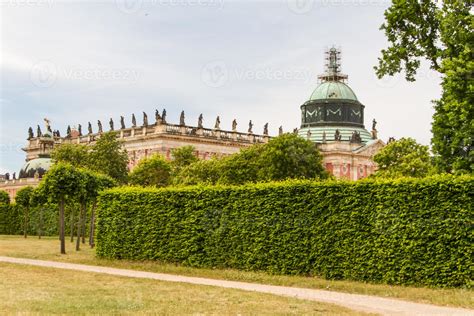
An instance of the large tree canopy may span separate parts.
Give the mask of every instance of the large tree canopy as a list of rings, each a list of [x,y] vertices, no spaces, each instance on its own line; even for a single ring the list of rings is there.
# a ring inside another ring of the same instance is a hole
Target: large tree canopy
[[[433,150],[436,155],[436,162],[441,171],[452,172],[474,172],[473,132],[474,128],[473,116],[474,112],[474,33],[473,29],[474,21],[472,13],[473,1],[393,0],[391,6],[385,13],[385,22],[381,28],[385,33],[390,45],[387,49],[382,50],[382,55],[375,69],[378,76],[391,75],[404,71],[407,80],[414,81],[416,73],[422,59],[428,60],[432,69],[439,72],[443,75],[442,84],[442,98],[435,102],[435,111],[432,127],[433,136],[432,141]]]
[[[310,179],[327,178],[328,176],[322,165],[322,157],[316,147],[313,143],[294,134],[284,134],[280,136],[272,139],[266,144],[255,145],[242,150],[238,153],[219,159],[213,159],[206,161],[199,161],[183,168],[173,181],[178,184],[229,184],[236,185],[251,182],[277,181],[288,179]]]
[[[429,154],[428,146],[424,146],[417,143],[413,138],[402,138],[402,139],[391,142],[383,148],[374,156],[374,160],[378,165],[378,169],[374,176],[377,177],[387,178],[410,177],[425,177],[432,171],[431,160]]]
[[[150,157],[142,159],[129,175],[129,183],[133,185],[152,186],[163,187],[168,185],[170,181],[170,177],[171,169],[170,163],[165,160],[161,155],[157,153]]]

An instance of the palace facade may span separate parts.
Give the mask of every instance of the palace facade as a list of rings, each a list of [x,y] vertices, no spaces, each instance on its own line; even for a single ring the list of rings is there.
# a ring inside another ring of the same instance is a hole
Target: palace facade
[[[372,159],[373,155],[386,144],[377,138],[376,123],[374,119],[371,132],[367,131],[364,125],[364,114],[365,106],[361,103],[346,82],[348,76],[340,73],[340,52],[333,48],[326,52],[326,72],[318,77],[319,83],[308,100],[301,107],[301,127],[294,131],[302,137],[312,141],[321,151],[324,167],[337,178],[356,180],[367,177],[377,169]],[[271,138],[268,134],[268,124],[264,125],[263,134],[254,134],[252,120],[249,123],[247,132],[237,132],[237,121],[232,122],[232,130],[220,130],[220,117],[216,118],[214,128],[204,128],[202,114],[199,118],[196,126],[187,125],[185,121],[184,110],[181,114],[179,124],[170,124],[166,118],[166,110],[160,113],[156,110],[153,124],[149,122],[147,114],[143,112],[143,118],[139,125],[134,114],[131,119],[131,126],[126,127],[124,117],[120,118],[119,128],[115,128],[114,121],[110,119],[108,129],[117,131],[117,136],[122,140],[129,157],[129,169],[133,168],[142,158],[158,153],[171,160],[171,150],[190,144],[195,148],[195,155],[202,159],[208,159],[214,156],[226,156],[237,152],[242,148],[257,144],[266,143]],[[7,191],[13,199],[18,189],[27,185],[36,186],[51,164],[50,153],[54,147],[63,144],[92,144],[100,137],[104,130],[101,122],[97,121],[97,132],[93,131],[92,124],[88,123],[87,132],[83,133],[81,125],[76,128],[68,128],[66,135],[62,137],[59,131],[52,131],[49,120],[45,119],[46,130],[43,134],[39,125],[35,135],[32,128],[29,129],[28,143],[23,149],[26,153],[26,162],[19,174],[19,180],[8,177],[0,183],[0,189]]]

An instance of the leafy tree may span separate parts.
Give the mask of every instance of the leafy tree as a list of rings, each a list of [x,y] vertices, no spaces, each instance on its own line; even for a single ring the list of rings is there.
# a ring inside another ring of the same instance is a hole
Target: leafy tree
[[[185,185],[208,184],[216,184],[219,179],[219,174],[220,170],[219,167],[221,163],[217,158],[212,158],[209,160],[200,160],[188,166],[183,168],[173,179],[173,183],[179,185]]]
[[[432,141],[433,150],[436,155],[436,162],[441,171],[454,172],[474,172],[473,132],[474,128],[473,118],[474,108],[474,63],[473,59],[474,43],[473,19],[472,10],[473,6],[472,1],[443,1],[427,0],[423,1],[411,0],[394,0],[391,6],[385,13],[385,23],[380,27],[384,31],[390,44],[388,48],[383,50],[378,66],[374,68],[379,78],[385,75],[393,75],[405,70],[406,80],[413,81],[422,59],[427,59],[432,69],[442,74],[442,98],[435,102],[435,110],[432,127],[433,136]]]
[[[0,190],[0,203],[4,204],[8,204],[10,203],[10,199],[9,195],[6,191]]]
[[[272,139],[266,144],[255,145],[242,150],[238,153],[219,159],[213,159],[206,161],[200,161],[183,168],[174,181],[178,184],[229,184],[236,185],[249,182],[270,181],[277,181],[287,179],[311,179],[320,178],[324,179],[329,176],[322,166],[322,158],[316,146],[311,142],[303,139],[293,134],[285,134]]]
[[[287,133],[272,139],[265,145],[262,154],[258,156],[260,163],[260,167],[258,175],[258,180],[275,181],[293,178],[304,179],[327,178],[328,175],[322,164],[322,157],[315,144],[294,134]]]
[[[152,156],[141,160],[138,164],[132,171],[129,175],[129,183],[133,185],[152,186],[162,187],[167,186],[170,182],[170,178],[171,168],[170,163],[165,160],[160,154],[155,154]]]
[[[172,166],[173,173],[176,174],[183,168],[189,165],[198,161],[198,156],[197,158],[195,154],[195,150],[194,146],[182,146],[184,147],[177,148],[172,150],[171,153],[173,159],[171,164]]]
[[[39,213],[38,230],[38,238],[41,239],[43,232],[43,226],[44,222],[43,218],[44,212],[44,205],[48,202],[48,198],[45,191],[43,186],[38,186],[40,187],[35,188],[31,194],[30,203],[31,201],[31,206],[34,207],[38,208]]]
[[[24,216],[23,224],[24,238],[27,238],[28,231],[29,219],[30,208],[32,205],[32,201],[31,201],[33,194],[34,188],[30,186],[28,186],[21,188],[17,193],[15,199],[16,204],[22,207],[23,211],[23,218]]]
[[[62,254],[66,254],[65,247],[65,226],[64,209],[66,201],[75,199],[79,196],[79,192],[81,192],[83,183],[83,174],[70,164],[64,163],[56,163],[49,170],[44,177],[39,186],[47,195],[58,202],[59,208],[59,220],[60,250]]]
[[[53,149],[51,154],[51,158],[55,161],[60,162],[66,162],[71,164],[77,167],[83,167],[88,165],[88,159],[89,149],[86,145],[76,144],[61,144]]]
[[[413,138],[402,138],[399,140],[393,141],[383,148],[374,156],[374,160],[378,165],[378,169],[374,176],[384,178],[412,177],[416,177],[420,178],[429,175],[433,168],[431,164],[431,160],[428,147],[417,143]]]
[[[116,138],[117,132],[108,132],[103,134],[102,134],[90,151],[87,167],[94,171],[96,171],[107,175],[114,179],[120,183],[125,183],[127,180],[127,168],[128,158],[126,150],[122,147],[122,143]]]

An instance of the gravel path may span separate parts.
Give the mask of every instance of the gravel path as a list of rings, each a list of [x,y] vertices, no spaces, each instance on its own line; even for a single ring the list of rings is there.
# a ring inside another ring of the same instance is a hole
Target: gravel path
[[[98,273],[121,276],[152,279],[163,281],[188,283],[192,284],[213,286],[266,293],[335,304],[359,311],[389,315],[474,315],[474,310],[455,308],[442,307],[431,305],[365,295],[351,294],[330,291],[290,287],[231,281],[174,275],[104,267],[48,261],[6,257],[0,256],[0,262],[22,264],[45,267]]]

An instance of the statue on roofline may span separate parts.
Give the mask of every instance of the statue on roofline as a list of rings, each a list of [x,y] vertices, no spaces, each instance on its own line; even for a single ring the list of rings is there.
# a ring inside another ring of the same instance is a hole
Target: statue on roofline
[[[307,134],[307,140],[310,140],[312,135],[311,131],[312,130],[308,129]]]
[[[34,139],[34,135],[32,127],[29,127],[28,132],[28,140],[32,139],[33,137]]]
[[[51,126],[50,124],[50,120],[48,118],[44,118],[46,129],[46,131],[52,134]]]
[[[278,134],[279,136],[283,134],[283,127],[281,126],[280,125]]]
[[[113,131],[114,129],[114,123],[112,118],[110,118],[109,122],[110,130]]]
[[[264,126],[263,133],[263,135],[268,135],[268,124],[270,123],[266,123]]]
[[[217,116],[215,123],[214,129],[219,130],[220,128],[220,122],[221,124],[220,119],[220,118],[221,117]]]
[[[156,123],[160,124],[161,122],[161,117],[157,108],[155,111],[155,119]]]
[[[125,129],[126,127],[125,126],[124,117],[122,116],[120,116],[120,121],[121,129]]]
[[[66,130],[67,137],[71,137],[71,128],[69,124],[67,127],[67,132]]]
[[[39,125],[37,125],[37,137],[41,137],[42,135],[41,129]]]
[[[235,118],[232,122],[232,131],[235,132],[237,131],[237,122]]]
[[[103,132],[102,125],[101,121],[99,119],[98,122],[98,133],[102,133]]]
[[[200,128],[203,128],[203,116],[202,112],[199,116],[198,121],[198,126],[196,127]]]
[[[132,112],[132,127],[136,127],[136,118],[134,114]]]
[[[341,141],[342,137],[341,133],[340,133],[339,129],[336,129],[334,137],[336,141]]]
[[[93,133],[92,128],[92,126],[90,122],[88,122],[88,134],[92,134]]]
[[[183,110],[180,115],[180,124],[181,126],[185,126],[185,115],[184,110]]]
[[[166,124],[166,114],[167,116],[166,111],[166,109],[163,109],[161,117],[162,121],[162,122]]]
[[[78,130],[77,128],[78,132],[78,136],[82,136],[82,128],[81,124],[78,124]]]
[[[144,111],[143,113],[143,126],[148,126],[148,118],[146,113]]]
[[[249,122],[248,133],[251,134],[253,133],[252,128],[253,128],[253,124],[251,119]]]

